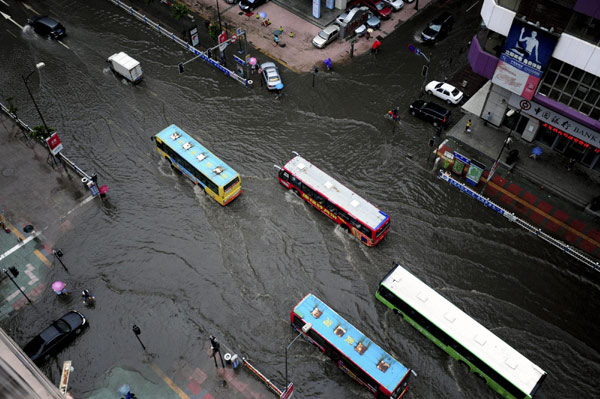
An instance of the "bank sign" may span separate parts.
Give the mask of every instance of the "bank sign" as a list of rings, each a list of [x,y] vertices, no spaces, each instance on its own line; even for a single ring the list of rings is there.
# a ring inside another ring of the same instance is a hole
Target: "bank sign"
[[[493,77],[492,82],[513,92],[529,100],[533,97],[545,68],[550,59],[556,45],[557,40],[553,35],[524,23],[514,20],[506,40],[504,49]]]

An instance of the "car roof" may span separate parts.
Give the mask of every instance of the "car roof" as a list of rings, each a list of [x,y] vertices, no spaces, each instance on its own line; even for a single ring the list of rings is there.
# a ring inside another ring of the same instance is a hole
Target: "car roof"
[[[35,19],[34,20],[35,22],[39,22],[51,27],[55,27],[55,26],[59,25],[59,22],[56,20],[48,16],[42,16]]]
[[[323,32],[327,33],[331,33],[337,30],[339,30],[339,27],[336,25],[329,25],[323,29]]]
[[[430,102],[425,105],[425,106],[430,109],[434,111],[438,112],[443,115],[444,115],[449,112],[449,110],[442,106],[432,102]]]
[[[263,69],[268,68],[276,68],[276,65],[272,62],[265,62],[261,64],[261,66]]]

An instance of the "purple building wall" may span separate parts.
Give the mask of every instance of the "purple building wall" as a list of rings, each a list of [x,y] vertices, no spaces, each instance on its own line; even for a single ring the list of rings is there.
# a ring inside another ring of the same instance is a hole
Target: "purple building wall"
[[[574,8],[574,10],[582,14],[586,15],[591,16],[597,19],[600,19],[600,2],[597,0],[578,0]]]
[[[476,36],[474,36],[472,40],[471,46],[469,50],[468,57],[469,62],[474,72],[491,80],[492,79],[499,60],[499,59],[490,54],[483,51]]]
[[[600,133],[600,121],[596,120],[577,111],[563,104],[550,99],[544,95],[536,94],[533,98],[536,102],[553,110],[569,118],[570,119],[588,127]]]

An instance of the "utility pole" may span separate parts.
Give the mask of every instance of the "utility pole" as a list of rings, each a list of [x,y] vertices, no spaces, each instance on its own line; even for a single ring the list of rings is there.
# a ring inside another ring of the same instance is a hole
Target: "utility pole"
[[[21,288],[15,281],[8,272],[10,269],[11,274],[16,278],[18,276],[19,272],[14,266],[12,266],[7,269],[3,269],[3,271],[9,278],[18,289],[21,293],[28,301],[31,305],[33,303],[32,302]]]

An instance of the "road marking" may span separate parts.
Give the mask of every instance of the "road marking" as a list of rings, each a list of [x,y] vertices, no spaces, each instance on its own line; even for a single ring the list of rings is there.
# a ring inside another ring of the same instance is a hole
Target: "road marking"
[[[1,2],[7,6],[11,6],[3,0],[0,0]]]
[[[40,234],[40,233],[36,231],[35,233],[29,236],[23,240],[18,244],[1,255],[0,256],[0,261],[7,257],[20,248],[28,243]]]
[[[9,20],[14,24],[20,28],[22,30],[23,30],[23,26],[20,25],[15,21],[11,18],[11,16],[2,12],[0,12],[0,13],[5,19]]]
[[[39,278],[33,274],[33,270],[35,270],[35,268],[29,263],[24,271],[24,272],[30,279],[28,283],[26,283],[30,286],[34,284],[39,281]]]
[[[59,218],[59,222],[65,219],[72,213],[95,198],[94,196],[90,195],[84,200],[78,204],[64,215]],[[47,226],[42,229],[43,231],[47,230],[49,226]]]
[[[467,9],[466,12],[468,12],[480,2],[478,1],[476,2]]]
[[[70,50],[70,48],[65,44],[61,41],[59,40],[56,41],[66,48]]]
[[[163,379],[168,386],[176,393],[177,393],[180,398],[185,399],[189,399],[191,398],[176,385],[174,383],[160,368],[153,363],[150,363],[150,366],[159,377]]]
[[[25,3],[23,3],[23,6],[36,14],[40,15],[38,14],[41,14],[32,8],[32,7]]]
[[[38,249],[34,250],[34,254],[47,266],[50,267],[52,264]]]
[[[301,72],[295,68],[289,65],[285,62],[277,57],[261,49],[257,49],[261,52],[271,58],[275,60],[284,66],[288,69],[296,73],[296,74],[300,74]]]

